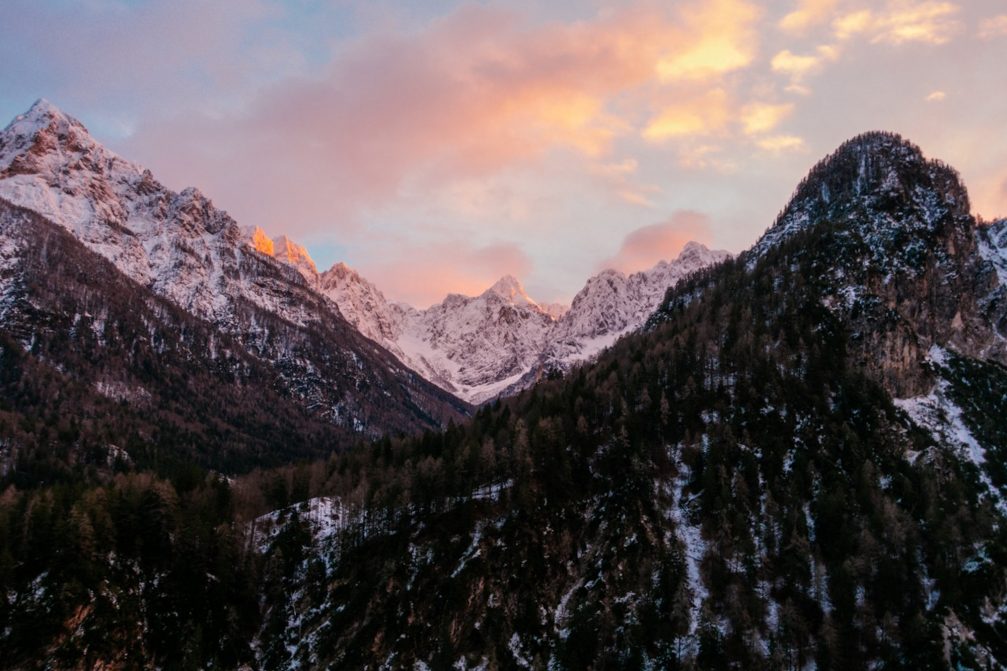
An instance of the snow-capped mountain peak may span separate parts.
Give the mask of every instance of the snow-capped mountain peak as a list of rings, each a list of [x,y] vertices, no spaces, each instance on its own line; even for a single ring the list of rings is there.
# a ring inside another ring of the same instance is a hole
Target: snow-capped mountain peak
[[[256,226],[245,229],[246,239],[247,244],[260,253],[275,259],[298,270],[311,287],[316,287],[319,275],[316,265],[305,247],[293,241],[284,234],[271,239],[264,230]]]
[[[72,130],[76,131],[83,137],[90,139],[85,127],[77,120],[64,113],[54,105],[44,98],[39,98],[28,111],[15,117],[3,131],[4,137],[33,138],[41,132],[51,130],[66,135]]]
[[[301,272],[310,283],[314,280],[318,273],[316,265],[305,247],[292,241],[284,234],[273,239],[274,257],[292,266]]]
[[[538,307],[538,303],[529,297],[521,283],[513,275],[507,274],[501,278],[482,294],[485,296],[493,295],[501,297],[511,304],[533,306]]]
[[[318,276],[317,288],[319,292],[331,299],[337,304],[342,315],[365,336],[383,345],[401,360],[405,360],[403,352],[395,343],[401,331],[401,321],[402,309],[389,303],[379,289],[361,276],[358,272],[343,262],[338,262]]]

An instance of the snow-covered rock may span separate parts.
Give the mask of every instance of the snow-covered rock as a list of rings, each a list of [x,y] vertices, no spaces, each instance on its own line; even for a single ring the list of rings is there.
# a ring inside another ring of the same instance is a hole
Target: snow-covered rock
[[[727,252],[709,249],[697,242],[688,242],[675,260],[660,262],[650,269],[627,275],[615,270],[606,270],[589,279],[583,289],[575,297],[570,308],[557,323],[550,334],[548,347],[542,353],[539,364],[553,370],[565,370],[575,363],[593,358],[599,352],[613,343],[620,337],[641,327],[649,316],[660,304],[667,290],[685,277],[697,271],[725,260],[730,256]]]
[[[287,296],[286,287],[258,280],[262,255],[250,254],[245,235],[234,220],[193,187],[176,194],[158,182],[151,172],[116,155],[93,139],[83,125],[45,100],[39,100],[24,114],[15,118],[0,134],[0,198],[29,209],[66,228],[92,250],[113,262],[121,272],[198,316],[219,323],[228,322],[237,301],[248,300],[297,324],[317,318]],[[294,250],[283,248],[281,260],[301,262]],[[294,285],[299,279],[284,271]]]

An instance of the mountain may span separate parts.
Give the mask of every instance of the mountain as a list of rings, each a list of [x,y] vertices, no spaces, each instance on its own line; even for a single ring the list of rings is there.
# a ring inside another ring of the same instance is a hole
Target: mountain
[[[135,416],[142,417],[144,404],[181,395],[185,411],[166,424],[193,431],[183,452],[199,454],[203,463],[232,468],[284,461],[293,454],[318,455],[362,437],[435,428],[466,413],[468,406],[417,376],[343,320],[336,306],[315,292],[287,263],[303,263],[303,251],[283,240],[275,246],[284,264],[248,248],[246,232],[194,188],[174,193],[156,181],[151,173],[101,147],[80,123],[42,99],[0,132],[0,215],[6,253],[3,333],[12,340],[5,350],[48,370],[70,384],[88,386],[116,401],[136,403]],[[212,390],[213,406],[236,409],[226,432],[197,403]],[[264,421],[271,414],[274,428],[289,421],[290,440],[278,432],[265,441],[246,432]],[[167,445],[152,437],[141,449],[163,453]],[[78,274],[91,267],[100,284]],[[53,294],[53,286],[66,289],[67,299]],[[73,423],[76,410],[68,405],[66,420]],[[232,450],[242,453],[233,459],[222,458]],[[96,359],[118,363],[95,367]],[[108,441],[123,441],[126,430]],[[109,328],[119,335],[106,340]],[[43,412],[34,405],[25,413]]]
[[[273,251],[274,242],[253,231],[249,237],[251,245],[276,258],[293,259],[312,287],[335,302],[346,319],[364,335],[385,347],[410,368],[440,387],[475,405],[526,389],[544,375],[565,372],[578,363],[589,360],[620,337],[640,327],[658,305],[668,288],[691,273],[729,258],[726,252],[712,251],[697,242],[688,243],[677,259],[628,276],[610,269],[590,278],[569,307],[555,304],[543,305],[530,298],[517,278],[505,276],[477,297],[452,294],[440,303],[423,310],[388,301],[377,287],[341,262],[319,275],[303,248],[287,258]]]
[[[547,347],[541,352],[534,366],[507,392],[511,393],[529,387],[544,375],[566,372],[575,364],[590,360],[621,337],[641,327],[660,304],[667,291],[689,275],[727,260],[730,256],[727,252],[709,249],[699,243],[688,242],[675,260],[660,262],[651,269],[627,275],[615,270],[607,270],[589,279],[582,290],[576,295],[569,310],[563,314],[549,334]]]
[[[911,395],[929,388],[933,379],[920,366],[935,343],[974,357],[1007,363],[1007,343],[1002,336],[1007,307],[1002,271],[1002,238],[997,233],[1003,225],[983,226],[971,215],[968,194],[956,170],[940,162],[926,160],[920,148],[891,133],[869,133],[850,140],[816,166],[798,187],[789,205],[745,259],[751,265],[768,249],[806,229],[809,224],[827,221],[837,228],[836,257],[827,265],[829,294],[823,298],[835,309],[845,312],[857,333],[862,365],[882,367],[876,373],[896,395]]]
[[[12,667],[354,668],[713,669],[1001,668],[1007,664],[1007,372],[1003,355],[1007,223],[980,223],[968,212],[967,193],[955,173],[896,135],[875,132],[853,139],[814,168],[774,226],[745,254],[688,275],[667,292],[644,327],[622,338],[587,364],[478,411],[441,432],[375,441],[318,462],[181,484],[134,472],[91,487],[5,491],[0,500],[0,649]]]
[[[375,499],[351,492],[351,481],[313,491],[319,497],[285,511],[287,521],[265,546],[265,556],[287,556],[296,537],[313,547],[300,563],[275,572],[256,647],[262,664],[278,667],[554,668],[998,668],[1007,662],[1007,468],[1007,368],[1004,364],[1004,222],[984,226],[969,214],[966,192],[956,174],[895,135],[874,133],[856,138],[814,168],[776,224],[742,257],[699,272],[675,285],[643,331],[621,339],[592,364],[479,412],[471,422],[431,441],[394,446],[395,459],[358,453],[351,468],[368,467]],[[411,472],[409,496],[386,487]],[[319,520],[312,511],[339,508]]]

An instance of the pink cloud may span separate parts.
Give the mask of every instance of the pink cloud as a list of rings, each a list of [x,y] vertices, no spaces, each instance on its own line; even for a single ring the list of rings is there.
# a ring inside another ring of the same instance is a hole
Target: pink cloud
[[[705,214],[692,211],[679,211],[665,221],[638,228],[625,237],[617,254],[600,265],[601,268],[612,268],[627,273],[634,272],[652,267],[660,261],[674,259],[687,242],[694,241],[706,244],[710,238],[710,220]]]
[[[674,87],[676,77],[689,80],[695,72],[714,73],[724,69],[718,54],[731,51],[730,70],[742,67],[750,57],[752,34],[745,28],[756,16],[744,0],[719,0],[710,6],[697,2],[678,15],[645,6],[603,13],[590,20],[534,26],[514,11],[467,5],[413,33],[385,33],[363,37],[340,48],[324,76],[286,81],[266,89],[237,119],[194,115],[140,127],[122,151],[140,158],[175,186],[195,182],[240,220],[271,231],[300,235],[319,230],[345,230],[362,210],[385,206],[407,187],[430,191],[458,179],[484,178],[516,166],[532,165],[554,150],[603,161],[616,137],[632,133],[636,117],[647,117],[648,86]]]
[[[459,293],[472,296],[480,294],[503,276],[510,274],[520,279],[529,275],[533,266],[528,256],[516,244],[504,243],[475,247],[461,243],[445,244],[422,245],[405,253],[361,268],[361,273],[374,281],[390,300],[402,301],[417,307],[425,307],[440,301],[449,293]]]

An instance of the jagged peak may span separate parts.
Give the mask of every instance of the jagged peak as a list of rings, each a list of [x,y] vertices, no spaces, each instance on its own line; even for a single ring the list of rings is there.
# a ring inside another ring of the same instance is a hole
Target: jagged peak
[[[376,290],[376,288],[355,269],[342,261],[335,263],[325,271],[320,274],[320,280],[323,287],[330,287],[344,283],[353,283],[370,287]]]
[[[537,305],[537,303],[528,296],[520,282],[513,275],[507,274],[502,277],[482,294],[485,295],[494,294],[514,303],[519,304]]]
[[[317,273],[317,268],[313,260],[305,247],[293,241],[285,235],[280,235],[272,239],[274,247],[274,257],[295,267],[302,268],[310,268],[311,271]]]
[[[16,116],[7,126],[4,130],[5,135],[12,132],[21,135],[33,134],[54,124],[58,126],[73,126],[87,134],[87,130],[80,121],[64,112],[58,107],[44,98],[38,98],[27,111]]]
[[[46,115],[53,116],[57,115],[61,116],[65,116],[61,109],[44,97],[39,97],[32,105],[27,112],[25,116],[31,116]]]
[[[328,275],[332,274],[342,277],[350,276],[359,278],[360,276],[356,270],[344,262],[340,261],[335,263],[323,274]]]
[[[28,111],[15,117],[0,134],[0,169],[8,168],[20,155],[21,161],[17,169],[23,172],[32,172],[38,170],[41,164],[39,158],[56,155],[59,165],[50,164],[49,169],[59,171],[67,161],[84,154],[96,154],[109,159],[118,159],[117,155],[104,147],[92,137],[81,122],[65,113],[44,98],[39,98]],[[133,166],[138,171],[142,170],[137,166]]]
[[[275,256],[275,246],[272,240],[261,227],[255,226],[247,229],[248,233],[249,243],[256,251],[271,257]]]
[[[596,274],[588,278],[587,282],[590,283],[596,282],[605,278],[618,278],[625,279],[627,275],[623,272],[613,268],[605,268]]]
[[[244,229],[247,244],[257,251],[295,268],[310,277],[317,274],[317,268],[313,260],[305,247],[295,242],[285,235],[270,238],[264,230],[257,226],[251,226]]]

